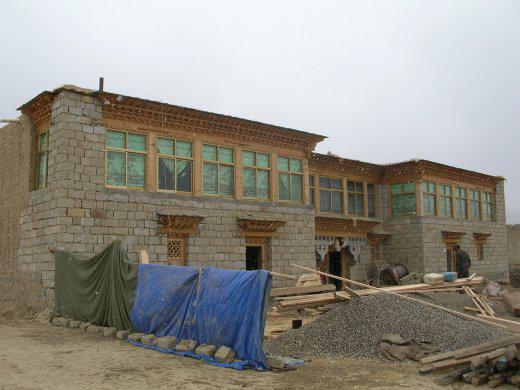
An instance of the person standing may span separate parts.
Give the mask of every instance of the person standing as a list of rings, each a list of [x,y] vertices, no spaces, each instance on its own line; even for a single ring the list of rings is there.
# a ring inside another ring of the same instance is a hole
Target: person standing
[[[469,275],[469,269],[471,265],[471,260],[467,252],[462,249],[458,244],[453,247],[453,249],[455,252],[455,262],[457,274],[457,278],[467,278]]]

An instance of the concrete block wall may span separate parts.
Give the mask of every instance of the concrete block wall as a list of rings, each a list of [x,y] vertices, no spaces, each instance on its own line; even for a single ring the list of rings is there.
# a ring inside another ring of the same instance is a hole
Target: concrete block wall
[[[510,264],[520,264],[520,223],[515,225],[507,225],[508,254],[508,260]]]

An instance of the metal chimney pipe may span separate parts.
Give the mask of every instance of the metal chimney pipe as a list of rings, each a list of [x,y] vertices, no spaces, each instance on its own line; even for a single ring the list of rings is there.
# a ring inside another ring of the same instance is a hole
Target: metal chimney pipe
[[[103,91],[104,87],[104,77],[100,77],[99,80],[99,91]]]

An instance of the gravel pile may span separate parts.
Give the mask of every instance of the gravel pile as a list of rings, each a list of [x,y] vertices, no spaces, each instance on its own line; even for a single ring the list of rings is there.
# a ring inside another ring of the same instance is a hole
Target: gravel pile
[[[376,294],[342,303],[333,305],[332,309],[313,322],[305,325],[299,329],[289,331],[266,343],[265,348],[266,352],[278,355],[305,358],[313,356],[344,356],[374,358],[383,358],[380,349],[380,339],[387,334],[398,334],[405,338],[410,338],[420,341],[428,341],[437,346],[444,352],[510,336],[508,332],[495,327],[462,318],[439,310],[403,300],[387,294]]]

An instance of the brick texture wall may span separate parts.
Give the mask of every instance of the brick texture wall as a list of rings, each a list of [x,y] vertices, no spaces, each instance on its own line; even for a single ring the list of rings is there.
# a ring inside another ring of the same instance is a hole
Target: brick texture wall
[[[508,254],[508,260],[510,264],[516,264],[520,265],[520,223],[515,225],[507,225]]]

